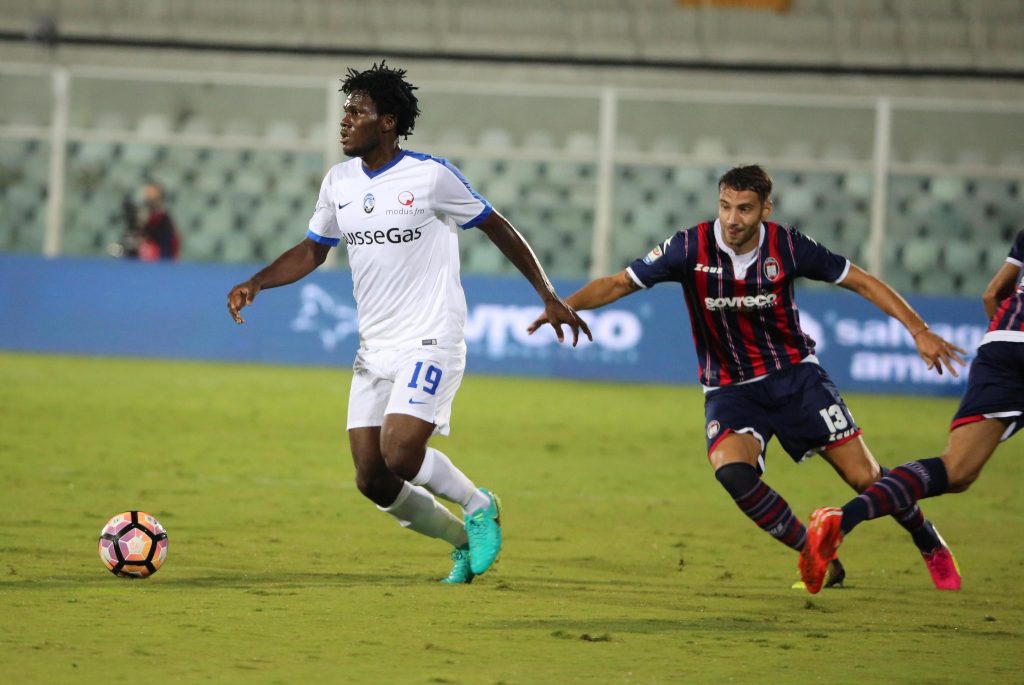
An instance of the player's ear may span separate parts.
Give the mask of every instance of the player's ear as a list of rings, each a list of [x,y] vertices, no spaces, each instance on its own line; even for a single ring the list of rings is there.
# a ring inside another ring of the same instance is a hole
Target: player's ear
[[[773,207],[773,203],[771,198],[768,198],[765,202],[763,207],[761,219],[766,220],[770,215],[772,211]]]
[[[390,132],[395,130],[397,126],[397,118],[395,114],[388,113],[380,117],[381,127],[381,132]]]

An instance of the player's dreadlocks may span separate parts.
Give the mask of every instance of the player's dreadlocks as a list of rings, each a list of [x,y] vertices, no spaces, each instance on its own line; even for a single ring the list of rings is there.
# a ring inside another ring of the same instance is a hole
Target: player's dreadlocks
[[[379,64],[375,63],[367,70],[361,72],[348,68],[346,78],[342,80],[341,91],[347,94],[357,91],[365,91],[373,101],[379,114],[392,114],[397,118],[396,132],[398,136],[407,137],[414,129],[416,117],[419,115],[418,100],[413,91],[417,88],[405,80],[406,69],[393,69],[386,66],[384,59]]]
[[[739,191],[754,191],[764,203],[770,196],[773,184],[771,179],[767,172],[759,165],[735,167],[726,172],[719,180],[719,188],[726,187]]]

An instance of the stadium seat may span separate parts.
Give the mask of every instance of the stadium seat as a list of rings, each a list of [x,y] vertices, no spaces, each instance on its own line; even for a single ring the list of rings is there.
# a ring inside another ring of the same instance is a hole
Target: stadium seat
[[[338,130],[333,123],[330,128],[322,121],[314,121],[306,128],[304,137],[305,141],[312,144],[321,145],[326,144],[329,133],[334,141],[334,133]]]
[[[779,153],[781,158],[793,161],[803,161],[812,160],[817,157],[814,146],[810,141],[802,139],[788,141],[784,143]]]
[[[930,189],[930,193],[932,197],[939,201],[945,201],[956,202],[967,195],[966,180],[962,178],[949,176],[939,176],[931,179]]]
[[[726,143],[722,140],[718,138],[704,136],[697,139],[694,144],[693,152],[696,157],[712,161],[717,161],[728,158],[728,149]]]
[[[256,195],[262,195],[267,191],[268,187],[267,177],[261,171],[243,168],[234,174],[233,184],[233,188],[239,192]]]
[[[955,240],[946,243],[943,248],[943,263],[949,272],[956,275],[966,275],[979,270],[981,266],[982,254],[975,243],[962,240]]]
[[[984,272],[989,280],[1005,263],[1010,250],[1010,243],[1004,244],[992,244],[983,248],[982,254]]]
[[[121,112],[102,112],[95,116],[93,123],[93,128],[104,131],[119,132],[127,132],[132,128],[129,123],[128,116]]]
[[[555,150],[558,146],[554,137],[550,132],[538,129],[532,129],[523,137],[523,147],[527,149],[547,152]]]
[[[226,136],[242,138],[255,138],[258,134],[258,127],[254,121],[246,119],[232,118],[224,123],[222,129],[222,134]]]
[[[927,272],[939,270],[939,258],[940,246],[937,242],[927,239],[918,239],[904,244],[903,249],[902,266],[912,274],[922,274]]]
[[[990,274],[984,272],[979,269],[961,275],[958,291],[958,294],[971,299],[977,302],[987,287],[994,273]]]
[[[162,137],[166,136],[172,131],[172,124],[170,118],[161,113],[155,112],[150,112],[141,115],[137,123],[136,132],[141,136]]]
[[[133,168],[133,170],[140,170],[145,168],[154,163],[159,157],[161,152],[161,148],[155,145],[136,143],[130,143],[122,146],[120,160],[120,162]]]
[[[565,149],[569,152],[585,154],[595,154],[597,150],[597,143],[596,136],[592,133],[588,131],[572,131],[566,138]]]
[[[917,293],[929,295],[951,296],[956,294],[956,279],[952,278],[941,270],[935,270],[918,274],[915,278],[913,289]]]
[[[294,121],[280,120],[276,120],[269,123],[266,129],[265,135],[268,140],[279,142],[287,142],[296,141],[301,138],[301,131],[298,125]]]
[[[504,150],[515,147],[514,139],[511,132],[506,129],[497,127],[488,127],[481,131],[478,141],[479,146],[484,149]]]
[[[188,118],[181,127],[181,133],[194,136],[208,136],[214,134],[214,128],[213,124],[210,120],[202,116],[196,115]]]

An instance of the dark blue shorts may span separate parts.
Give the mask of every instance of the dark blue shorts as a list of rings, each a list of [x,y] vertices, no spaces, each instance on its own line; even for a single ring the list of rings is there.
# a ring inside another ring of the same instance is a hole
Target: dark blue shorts
[[[1024,426],[1024,343],[996,341],[979,346],[977,356],[971,365],[965,392],[951,426],[952,430],[964,424],[982,420],[986,418],[1000,418],[1011,422],[1001,439],[1005,440]]]
[[[861,433],[839,392],[822,367],[814,363],[799,363],[787,369],[773,373],[759,381],[741,385],[725,386],[706,395],[705,402],[706,430],[708,454],[729,433],[750,433],[761,442],[760,464],[763,471],[766,445],[776,435],[781,445],[794,461],[798,462],[814,453],[849,441]]]

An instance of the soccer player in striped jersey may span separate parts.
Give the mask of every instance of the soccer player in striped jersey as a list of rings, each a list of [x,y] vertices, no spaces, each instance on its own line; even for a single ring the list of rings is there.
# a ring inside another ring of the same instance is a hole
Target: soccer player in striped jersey
[[[347,94],[341,126],[341,146],[349,159],[328,170],[305,239],[228,294],[228,310],[236,322],[243,323],[240,313],[264,289],[290,284],[306,276],[324,262],[330,248],[345,241],[352,275],[360,341],[349,398],[347,427],[359,491],[410,530],[451,543],[453,566],[444,583],[467,583],[490,567],[501,549],[500,502],[491,492],[477,486],[443,453],[427,444],[432,434],[448,435],[452,402],[464,374],[466,302],[459,275],[458,232],[474,227],[484,232],[534,286],[551,320],[571,327],[575,346],[581,329],[589,338],[587,326],[557,295],[527,242],[486,200],[476,193],[458,170],[446,160],[402,149],[397,140],[412,133],[419,109],[414,87],[404,79],[405,72],[380,64],[361,72],[350,69],[341,89]],[[460,505],[462,520],[436,500],[436,496]]]
[[[952,421],[947,445],[941,456],[909,462],[897,468],[841,508],[830,507],[818,509],[810,516],[808,542],[801,554],[800,571],[808,590],[815,594],[822,585],[829,557],[834,556],[844,536],[861,523],[913,505],[920,499],[966,491],[977,478],[999,444],[1024,427],[1024,234],[1023,230],[1018,233],[1005,263],[992,279],[983,296],[984,306],[990,322],[969,372],[967,386],[959,408]],[[959,573],[949,578],[946,589],[960,589]]]
[[[718,219],[679,231],[616,275],[595,279],[566,300],[576,310],[595,309],[664,281],[679,282],[687,305],[705,398],[707,453],[716,477],[745,515],[775,539],[799,552],[805,545],[806,529],[782,496],[762,481],[766,443],[775,435],[789,455],[798,462],[816,453],[821,454],[850,486],[861,493],[885,474],[866,446],[851,413],[815,355],[814,341],[801,330],[793,283],[797,277],[833,282],[861,295],[907,327],[928,367],[953,373],[958,349],[932,332],[908,303],[886,284],[795,230],[767,220],[772,210],[772,180],[760,166],[735,167],[720,177]],[[893,516],[907,529],[926,561],[945,545],[916,504],[894,510]],[[839,584],[845,574],[837,559],[831,564],[829,584]],[[529,327],[531,332],[551,320],[543,314]]]

